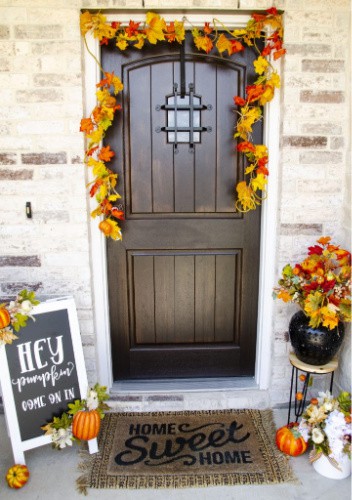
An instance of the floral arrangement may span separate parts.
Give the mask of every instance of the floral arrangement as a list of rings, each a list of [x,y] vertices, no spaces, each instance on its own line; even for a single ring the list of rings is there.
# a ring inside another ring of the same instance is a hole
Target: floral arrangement
[[[100,386],[98,383],[88,390],[87,398],[82,400],[76,400],[72,403],[68,404],[68,411],[64,412],[58,417],[54,417],[52,421],[41,427],[45,431],[45,435],[49,435],[51,438],[53,448],[62,449],[68,446],[72,446],[73,442],[79,440],[72,432],[72,428],[74,416],[80,412],[91,412],[95,410],[99,415],[102,420],[105,415],[105,411],[109,409],[109,406],[104,402],[109,399],[109,397],[106,391],[108,389],[104,386]]]
[[[313,329],[321,325],[333,329],[337,326],[339,321],[351,322],[351,253],[331,243],[331,237],[323,237],[317,240],[318,244],[308,248],[308,255],[304,260],[293,267],[288,263],[282,270],[282,277],[278,280],[279,287],[274,288],[273,297],[284,301],[297,303],[310,319],[309,324]]]
[[[320,392],[318,398],[313,398],[310,405],[306,409],[298,428],[304,439],[315,447],[310,454],[310,461],[313,462],[323,454],[327,457],[334,466],[338,468],[344,454],[348,455],[351,459],[351,437],[352,433],[351,424],[351,394],[347,392],[341,392],[339,396],[335,399],[328,390],[326,393]]]
[[[251,18],[243,29],[230,30],[217,19],[213,19],[213,23],[206,22],[202,29],[190,27],[196,48],[208,54],[214,49],[221,57],[243,51],[248,47],[253,47],[259,53],[254,63],[254,69],[258,77],[254,83],[246,87],[246,96],[234,96],[234,101],[238,118],[235,128],[234,138],[238,139],[237,151],[245,155],[248,164],[245,170],[245,180],[238,183],[236,209],[243,212],[255,209],[264,197],[267,181],[268,150],[265,145],[252,143],[251,136],[255,123],[262,119],[262,107],[274,97],[275,89],[280,88],[280,77],[266,57],[273,54],[274,61],[284,55],[282,14],[274,7],[261,14],[252,14]],[[88,117],[81,120],[80,130],[84,133],[87,140],[87,148],[85,154],[85,163],[92,171],[94,179],[90,184],[90,196],[95,198],[98,203],[97,208],[91,213],[91,217],[103,216],[98,228],[107,236],[115,240],[122,240],[122,234],[118,221],[125,218],[120,206],[116,205],[120,197],[116,189],[118,176],[107,165],[115,155],[109,145],[100,146],[108,128],[112,125],[116,112],[122,108],[117,102],[116,96],[123,90],[123,84],[118,76],[104,71],[99,62],[89,50],[85,36],[89,31],[103,45],[114,44],[118,50],[124,51],[128,48],[141,49],[147,43],[154,45],[160,42],[177,43],[182,44],[185,38],[185,19],[168,23],[156,13],[148,12],[144,23],[131,21],[125,27],[119,22],[108,23],[105,16],[100,13],[83,12],[80,21],[81,32],[87,49],[100,67],[103,77],[97,85],[97,104]],[[265,44],[263,50],[258,49],[256,40],[265,38]],[[266,39],[264,33],[267,28],[272,32]]]
[[[39,304],[39,301],[35,297],[35,292],[24,289],[18,293],[14,301],[10,301],[9,303],[4,303],[0,304],[0,346],[6,344],[11,344],[14,340],[18,339],[18,336],[14,334],[14,330],[17,332],[27,324],[28,318],[35,320],[32,316],[31,313],[34,306]]]

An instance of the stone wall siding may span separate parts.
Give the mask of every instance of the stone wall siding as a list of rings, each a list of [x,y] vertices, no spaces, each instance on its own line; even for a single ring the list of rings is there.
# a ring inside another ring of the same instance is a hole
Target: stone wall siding
[[[78,124],[84,113],[84,90],[82,80],[82,45],[79,30],[79,9],[170,9],[170,1],[162,0],[0,0],[0,71],[1,93],[0,122],[0,302],[10,299],[21,288],[26,287],[43,296],[73,295],[77,305],[89,379],[95,382],[95,336],[92,304],[90,251],[85,167],[82,162],[84,145]],[[350,0],[280,0],[273,2],[262,0],[174,0],[172,7],[193,11],[206,8],[235,11],[268,8],[273,4],[285,10],[285,35],[287,55],[282,64],[282,98],[277,264],[277,274],[285,264],[301,258],[306,248],[322,235],[330,235],[343,246],[350,246],[350,168],[349,162],[350,140],[350,32]],[[273,406],[287,401],[291,369],[287,360],[289,348],[287,325],[294,308],[277,302],[273,323],[272,350],[273,364],[270,394]],[[347,339],[337,380],[340,386],[348,387],[350,383],[350,343]],[[32,204],[33,217],[27,220],[25,206],[28,201]],[[268,277],[275,283],[277,277]]]

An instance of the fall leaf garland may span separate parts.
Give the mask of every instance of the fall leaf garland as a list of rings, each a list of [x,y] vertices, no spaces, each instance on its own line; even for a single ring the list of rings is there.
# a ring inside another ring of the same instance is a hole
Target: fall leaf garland
[[[214,49],[222,56],[244,51],[246,46],[256,48],[258,56],[254,63],[254,69],[258,77],[252,85],[247,86],[245,96],[234,96],[234,102],[238,116],[235,128],[234,138],[238,140],[237,151],[245,155],[247,162],[245,177],[236,187],[237,195],[235,206],[238,211],[247,212],[256,208],[265,197],[268,172],[268,151],[266,145],[253,143],[252,138],[253,127],[262,117],[262,107],[274,98],[275,90],[280,87],[280,77],[266,57],[272,55],[275,60],[284,55],[282,14],[274,7],[262,14],[254,13],[244,29],[231,30],[217,19],[213,19],[213,23],[205,22],[203,29],[193,27],[191,31],[194,42],[198,50],[208,53]],[[185,19],[168,23],[156,13],[148,12],[144,23],[130,21],[126,27],[117,22],[108,23],[105,16],[100,13],[83,12],[80,19],[80,28],[88,51],[95,59],[101,70],[103,77],[97,85],[96,97],[98,102],[89,117],[81,120],[80,130],[84,133],[87,140],[87,148],[85,154],[85,163],[92,171],[94,179],[89,185],[91,197],[95,197],[98,207],[90,213],[92,217],[103,216],[98,228],[107,236],[115,240],[122,240],[122,234],[118,221],[124,219],[124,213],[116,203],[120,197],[116,189],[118,177],[107,165],[115,155],[109,145],[101,146],[107,130],[112,125],[116,112],[122,108],[117,103],[116,97],[124,88],[119,76],[104,71],[99,62],[89,50],[85,36],[90,31],[102,46],[114,42],[118,50],[124,51],[128,48],[141,49],[147,43],[154,45],[160,42],[178,43],[182,44],[185,38]],[[265,39],[264,49],[258,50],[257,39]],[[271,34],[266,38],[264,33],[267,28]]]

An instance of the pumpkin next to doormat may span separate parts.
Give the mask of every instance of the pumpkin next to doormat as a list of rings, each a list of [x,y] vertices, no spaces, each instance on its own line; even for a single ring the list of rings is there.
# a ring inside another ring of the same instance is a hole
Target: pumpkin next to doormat
[[[298,456],[302,454],[306,451],[307,447],[307,443],[297,429],[298,424],[291,423],[278,429],[276,433],[276,444],[279,450],[288,455],[293,456]]]
[[[6,475],[6,479],[9,487],[17,489],[22,488],[27,482],[29,478],[29,471],[26,465],[15,464],[15,465],[9,468]]]

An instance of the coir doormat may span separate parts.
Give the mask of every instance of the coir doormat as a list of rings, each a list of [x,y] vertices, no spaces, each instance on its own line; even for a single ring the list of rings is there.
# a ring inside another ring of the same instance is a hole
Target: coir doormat
[[[77,480],[79,491],[86,493],[88,488],[168,488],[201,487],[220,485],[270,484],[296,481],[286,456],[277,449],[275,443],[275,426],[271,410],[234,410],[230,411],[167,412],[157,413],[107,413],[103,421],[99,437],[99,454],[87,455],[80,468],[84,474]]]

